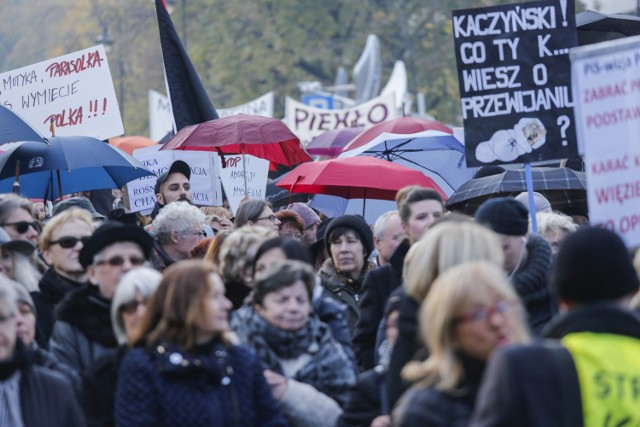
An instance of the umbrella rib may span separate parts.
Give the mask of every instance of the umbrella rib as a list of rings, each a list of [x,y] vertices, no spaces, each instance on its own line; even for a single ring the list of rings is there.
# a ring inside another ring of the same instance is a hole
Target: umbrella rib
[[[395,158],[401,159],[407,162],[415,165],[422,169],[424,169],[430,172],[439,177],[448,185],[453,189],[453,187],[450,182],[446,179],[438,172],[428,168],[414,161],[397,154],[395,154]],[[394,161],[389,158],[386,160],[392,161]]]

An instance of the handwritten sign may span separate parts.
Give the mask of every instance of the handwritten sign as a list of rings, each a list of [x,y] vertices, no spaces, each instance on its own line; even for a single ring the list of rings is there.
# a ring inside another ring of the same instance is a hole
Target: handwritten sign
[[[168,97],[154,90],[149,90],[149,121],[150,139],[158,142],[168,134],[168,133],[173,132],[173,118],[170,101],[169,101]]]
[[[640,133],[640,38],[636,37],[578,48],[571,52],[573,84],[573,95],[576,101],[575,116],[579,144],[584,155],[588,186],[587,196],[590,220],[592,224],[606,227],[619,233],[631,248],[640,244],[640,147],[636,139]]]
[[[287,97],[285,103],[285,122],[288,126],[303,142],[307,143],[315,136],[329,130],[357,127],[368,128],[378,123],[398,117],[394,93],[389,94],[375,98],[367,102],[348,109],[328,110],[311,107]]]
[[[568,158],[576,153],[575,126],[572,120],[573,101],[571,97],[569,49],[577,45],[573,0],[545,0],[526,3],[453,11],[453,29],[463,118],[465,130],[467,165],[503,164]]]
[[[274,101],[274,92],[270,92],[247,103],[235,107],[216,110],[221,118],[238,114],[248,114],[262,116],[271,118],[273,117]]]
[[[174,160],[183,160],[191,167],[190,181],[193,194],[192,203],[199,206],[222,206],[222,195],[218,170],[213,159],[218,156],[210,152],[173,150],[159,151],[160,146],[153,146],[140,149],[134,151],[132,155],[156,175],[138,179],[127,184],[127,189],[131,212],[150,212],[156,202],[155,191],[155,186],[158,176],[167,171]]]
[[[246,154],[244,163],[241,155],[226,155],[225,159],[227,166],[223,169],[219,158],[216,154],[217,163],[219,167],[221,181],[228,201],[232,211],[235,214],[240,203],[245,197],[265,200],[269,161]],[[245,192],[245,173],[246,175],[246,195]]]
[[[102,140],[115,136],[122,135],[124,130],[112,81],[106,54],[103,45],[97,46],[0,74],[0,104],[16,112],[42,135],[51,136],[51,119],[54,126],[56,136],[92,136]]]

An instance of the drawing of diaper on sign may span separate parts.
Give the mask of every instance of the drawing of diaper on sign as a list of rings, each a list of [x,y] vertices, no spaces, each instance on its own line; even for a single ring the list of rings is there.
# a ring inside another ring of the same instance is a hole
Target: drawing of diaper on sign
[[[504,162],[511,162],[523,154],[527,154],[540,147],[546,142],[546,129],[540,120],[535,118],[522,118],[512,129],[506,130],[499,130],[493,134],[490,140],[479,143],[476,149],[476,159],[481,162],[486,163],[491,163],[498,160]]]

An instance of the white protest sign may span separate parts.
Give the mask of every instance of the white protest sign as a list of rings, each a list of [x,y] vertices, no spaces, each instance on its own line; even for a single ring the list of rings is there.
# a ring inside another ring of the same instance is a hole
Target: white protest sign
[[[56,136],[91,136],[102,140],[123,134],[124,130],[105,51],[102,45],[93,47],[21,68],[0,74],[0,104],[16,112],[33,127],[44,136],[51,136],[51,119],[53,122]]]
[[[169,132],[173,132],[173,118],[170,101],[169,101],[168,97],[154,90],[149,90],[149,118],[150,140],[159,141],[166,136]]]
[[[395,98],[393,92],[348,109],[330,110],[315,108],[296,101],[286,96],[285,109],[285,123],[304,143],[308,142],[314,137],[326,131],[360,126],[366,129],[378,123],[398,117]]]
[[[196,151],[173,150],[159,151],[160,145],[134,150],[132,155],[156,175],[141,178],[128,183],[127,188],[130,205],[130,210],[134,212],[151,210],[156,202],[155,191],[155,186],[158,176],[167,171],[174,160],[183,160],[190,166],[191,170],[190,182],[193,194],[192,201],[194,205],[203,206],[222,206],[222,195],[218,170],[214,163],[215,154],[210,152]]]
[[[247,103],[235,107],[223,109],[218,109],[217,111],[220,118],[226,117],[238,114],[248,114],[262,116],[271,118],[273,117],[274,103],[274,92],[270,92],[262,96]]]
[[[246,171],[246,197],[254,199],[265,199],[269,164],[268,160],[262,159],[249,155],[245,155],[245,160],[243,165],[242,155],[225,155],[226,167],[222,169],[219,157],[216,156],[219,169],[220,177],[228,201],[232,211],[235,214],[241,201],[245,198],[245,184],[244,175]]]
[[[584,153],[588,186],[587,194],[590,222],[610,229],[621,235],[629,247],[640,245],[640,147],[637,142],[640,130],[640,36],[573,49],[570,55],[572,63],[572,86],[575,103],[574,113],[579,145]]]

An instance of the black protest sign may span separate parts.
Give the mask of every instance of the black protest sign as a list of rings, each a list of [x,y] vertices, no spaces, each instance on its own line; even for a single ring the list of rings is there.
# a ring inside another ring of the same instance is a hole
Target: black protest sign
[[[549,0],[482,8],[453,11],[453,26],[465,137],[467,166],[529,162],[573,157],[577,152],[571,93],[569,48],[577,46],[574,0]]]

